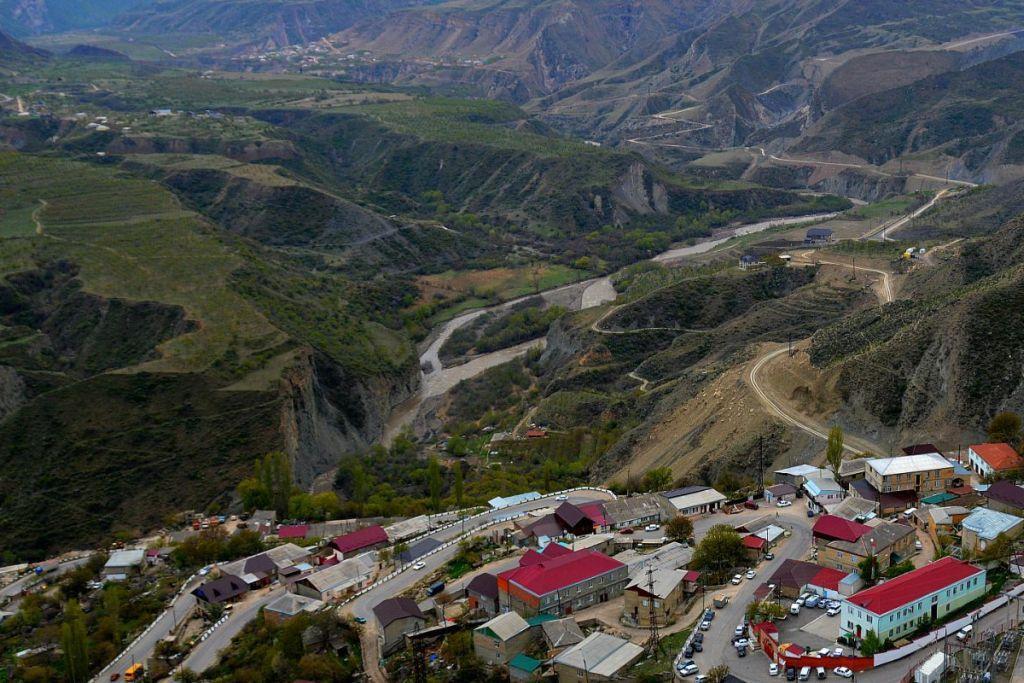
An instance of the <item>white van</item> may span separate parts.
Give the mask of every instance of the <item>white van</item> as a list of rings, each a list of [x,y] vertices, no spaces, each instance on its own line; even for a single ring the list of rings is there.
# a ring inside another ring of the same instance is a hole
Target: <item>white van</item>
[[[800,606],[797,601],[790,605],[789,613],[793,615],[799,615],[800,611]]]
[[[969,638],[973,630],[973,625],[967,625],[957,632],[956,636],[958,640],[963,641]]]
[[[805,666],[801,668],[799,673],[798,680],[803,681],[808,681],[810,676],[810,672],[811,670],[809,666]]]

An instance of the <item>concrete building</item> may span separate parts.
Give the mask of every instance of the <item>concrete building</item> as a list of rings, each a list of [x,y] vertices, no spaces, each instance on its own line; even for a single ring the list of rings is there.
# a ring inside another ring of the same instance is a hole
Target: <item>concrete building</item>
[[[766,488],[764,492],[764,499],[767,504],[775,504],[781,500],[786,500],[791,502],[796,498],[797,488],[788,483],[780,483]]]
[[[807,495],[808,507],[817,511],[822,511],[828,506],[835,505],[842,501],[846,494],[844,490],[831,475],[824,477],[810,477],[803,483],[803,488]]]
[[[524,618],[514,612],[509,612],[497,616],[475,629],[473,635],[474,651],[478,658],[491,665],[506,667],[514,656],[527,650],[533,640],[533,636],[530,625]]]
[[[564,616],[593,605],[606,602],[621,595],[628,581],[627,565],[593,550],[584,550],[553,558],[540,556],[539,562],[536,557],[522,557],[518,568],[498,574],[499,604],[501,608],[517,612],[525,617],[543,613]]]
[[[802,464],[774,471],[773,473],[776,484],[781,483],[786,483],[797,488],[801,488],[807,479],[814,477],[827,477],[832,475],[829,470],[806,464]]]
[[[474,577],[466,587],[466,594],[470,610],[479,610],[490,616],[496,616],[499,611],[499,597],[497,577],[488,573],[483,573]]]
[[[653,523],[661,524],[668,521],[678,514],[676,508],[667,501],[661,494],[644,494],[626,497],[622,497],[603,503],[604,513],[612,530],[616,530],[628,527],[638,528]]]
[[[676,542],[671,542],[652,552],[641,552],[632,549],[624,551],[614,555],[615,559],[627,565],[628,577],[633,578],[640,571],[645,570],[649,566],[655,569],[679,569],[687,566],[693,557],[693,549]]]
[[[640,572],[630,581],[625,590],[623,620],[636,627],[649,628],[652,620],[652,608],[654,622],[660,626],[666,626],[674,621],[676,611],[685,597],[684,587],[685,571],[677,569]]]
[[[720,509],[726,499],[724,495],[711,487],[701,486],[690,486],[665,492],[660,494],[673,505],[680,514],[691,516],[715,512]]]
[[[585,636],[579,626],[573,618],[564,618],[544,622],[541,626],[542,634],[547,650],[547,658],[553,657],[566,649],[583,641]]]
[[[356,557],[344,560],[337,564],[319,570],[301,578],[293,584],[293,592],[325,602],[337,601],[364,588],[372,583],[377,569],[374,553],[367,553]]]
[[[853,459],[845,459],[841,462],[838,474],[838,479],[840,483],[847,486],[853,481],[865,478],[865,458],[855,458]]]
[[[1013,482],[1006,480],[1000,480],[988,487],[982,494],[986,501],[986,506],[991,509],[1022,517],[1024,517],[1024,487],[1017,486]]]
[[[964,550],[973,553],[983,552],[999,535],[1004,535],[1012,539],[1019,537],[1024,526],[1024,519],[1005,513],[984,508],[978,508],[962,520],[961,527],[961,545]]]
[[[426,628],[427,618],[413,600],[404,597],[386,599],[374,607],[373,611],[379,627],[378,639],[381,645],[381,654],[386,655],[391,653],[403,646],[405,634]]]
[[[1006,443],[986,443],[968,446],[968,462],[970,469],[980,476],[985,477],[1000,473],[1005,473],[1018,471],[1024,468],[1024,460],[1013,447]]]
[[[866,479],[851,481],[848,492],[850,496],[860,498],[873,504],[878,516],[888,516],[916,506],[918,501],[918,494],[912,490],[904,490],[881,493]]]
[[[264,607],[264,613],[265,619],[273,623],[280,623],[288,620],[303,613],[313,613],[319,610],[324,603],[318,600],[294,593],[286,593]]]
[[[876,517],[877,503],[854,495],[850,495],[839,503],[826,508],[829,514],[851,521],[854,521],[863,523]]]
[[[944,617],[985,594],[985,570],[952,557],[947,557],[853,595],[842,601],[840,631],[861,641],[869,631],[874,631],[882,641],[889,639],[894,641],[912,634],[920,624]]]
[[[145,562],[146,551],[142,549],[135,550],[119,550],[111,553],[101,572],[103,577],[109,581],[125,580],[130,574],[138,574]]]
[[[819,549],[818,561],[822,566],[836,569],[846,573],[859,571],[858,564],[873,553],[878,561],[880,571],[885,571],[891,566],[907,559],[915,553],[914,543],[916,536],[913,527],[905,524],[886,522],[872,528],[867,532],[861,535],[855,541],[834,540]]]
[[[609,681],[615,679],[635,663],[645,653],[643,648],[630,642],[602,632],[595,632],[581,642],[557,655],[552,661],[559,683],[578,683],[582,681]]]
[[[919,454],[889,458],[877,458],[867,459],[865,466],[865,479],[876,490],[881,493],[888,493],[898,491],[911,491],[920,496],[944,491],[954,486],[954,465],[939,453],[923,453]]]

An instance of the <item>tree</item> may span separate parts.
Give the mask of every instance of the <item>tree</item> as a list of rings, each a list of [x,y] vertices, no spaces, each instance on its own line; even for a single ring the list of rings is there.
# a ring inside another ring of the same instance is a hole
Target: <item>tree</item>
[[[672,541],[684,542],[693,537],[694,531],[692,521],[684,515],[678,515],[668,522],[666,526],[666,534]]]
[[[115,646],[119,649],[123,646],[122,640],[121,607],[121,588],[115,585],[108,584],[103,593],[103,605],[110,628],[112,640]]]
[[[456,463],[454,469],[454,481],[453,486],[457,509],[461,512],[463,505],[464,488],[462,467],[460,463]]]
[[[400,567],[403,563],[402,554],[408,551],[409,547],[407,543],[402,540],[394,545],[392,552],[392,558],[395,562],[396,566]]]
[[[83,613],[77,601],[71,600],[65,604],[63,622],[61,628],[61,645],[64,653],[65,675],[66,680],[76,683],[85,683],[89,678],[89,660],[87,639]]]
[[[732,568],[746,564],[747,555],[740,536],[730,525],[720,524],[711,527],[695,549],[691,564],[694,568],[711,572],[719,579]]]
[[[1013,550],[1013,540],[1004,533],[999,533],[996,538],[977,554],[977,560],[984,563],[995,562],[1008,562]]]
[[[720,664],[708,670],[706,676],[707,683],[724,683],[728,676],[729,676],[730,670],[728,666],[724,664]]]
[[[292,494],[292,480],[291,465],[287,454],[275,450],[254,463],[254,475],[240,482],[236,490],[246,509],[269,507],[277,511],[280,518],[288,517],[290,499]]]
[[[174,680],[178,683],[197,683],[200,679],[198,674],[187,668],[183,668],[174,674]]]
[[[1006,442],[1016,447],[1021,440],[1022,422],[1021,418],[1017,413],[1007,411],[999,413],[993,417],[988,426],[987,431],[988,437],[990,442]]]
[[[432,510],[436,512],[440,509],[440,497],[442,484],[440,466],[435,456],[431,456],[428,462],[427,480]]]
[[[667,489],[671,485],[672,479],[671,469],[666,467],[649,470],[644,476],[642,486],[645,491],[659,491]]]
[[[877,558],[874,554],[870,554],[858,563],[858,572],[867,585],[874,585],[879,577],[879,563]]]
[[[843,432],[840,426],[833,426],[829,432],[826,453],[826,459],[828,464],[834,475],[838,478],[840,467],[842,463],[844,450],[843,441]]]
[[[872,656],[883,650],[884,645],[874,630],[869,630],[862,639],[859,650],[863,656]]]
[[[770,599],[759,601],[754,601],[749,604],[746,609],[746,617],[752,623],[757,623],[776,619],[780,619],[786,616],[786,610],[777,602]]]

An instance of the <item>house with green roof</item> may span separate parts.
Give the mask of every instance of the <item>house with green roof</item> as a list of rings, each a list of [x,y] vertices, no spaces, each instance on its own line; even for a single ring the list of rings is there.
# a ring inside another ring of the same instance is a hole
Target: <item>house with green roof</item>
[[[476,628],[473,633],[474,651],[478,658],[490,665],[506,667],[514,657],[528,649],[533,639],[534,629],[526,619],[514,612],[509,612],[497,616]]]
[[[541,661],[521,653],[514,656],[509,663],[509,673],[511,681],[527,681],[539,679],[541,672]]]

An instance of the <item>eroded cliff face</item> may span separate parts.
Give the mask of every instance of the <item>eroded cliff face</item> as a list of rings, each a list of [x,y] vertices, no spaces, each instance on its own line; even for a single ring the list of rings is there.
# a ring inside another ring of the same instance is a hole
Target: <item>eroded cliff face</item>
[[[334,468],[342,455],[364,450],[381,438],[388,417],[392,409],[410,397],[420,386],[420,373],[415,363],[393,375],[380,375],[366,379],[348,376],[342,368],[320,352],[307,348],[300,352],[299,359],[282,375],[280,429],[286,451],[292,456],[294,480],[302,488],[308,487],[316,477]]]

